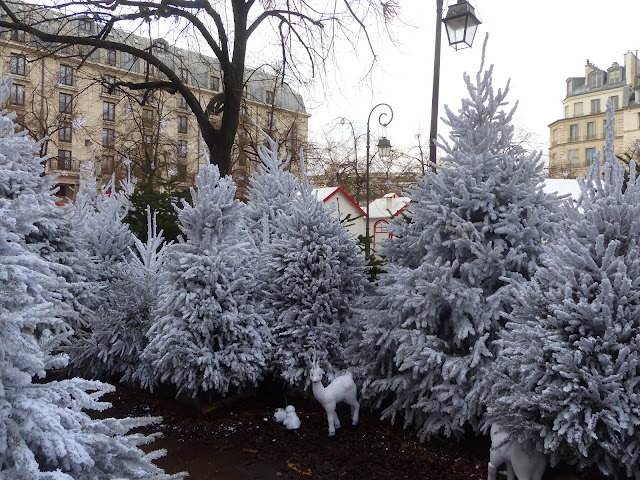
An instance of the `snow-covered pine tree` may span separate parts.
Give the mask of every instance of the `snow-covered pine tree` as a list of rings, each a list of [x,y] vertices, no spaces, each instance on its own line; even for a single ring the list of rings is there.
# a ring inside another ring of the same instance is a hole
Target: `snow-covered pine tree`
[[[345,365],[344,346],[356,330],[353,308],[354,304],[363,291],[364,277],[364,263],[355,240],[346,229],[314,195],[312,186],[304,178],[295,199],[287,198],[280,201],[290,202],[292,208],[281,209],[272,222],[271,242],[263,246],[262,270],[261,277],[265,279],[264,303],[273,310],[274,352],[275,373],[291,384],[299,386],[308,385],[309,355],[314,348],[324,369],[330,377]],[[271,142],[269,155],[275,155],[275,146]]]
[[[64,278],[58,275],[59,266],[35,253],[27,238],[40,232],[43,226],[57,220],[42,215],[56,211],[42,207],[54,206],[54,198],[50,191],[41,188],[42,159],[37,156],[38,149],[25,133],[15,134],[14,114],[5,110],[0,113],[0,233],[0,478],[21,480],[44,479],[66,480],[92,478],[168,479],[181,478],[185,475],[167,475],[151,463],[162,451],[145,454],[139,447],[152,441],[154,436],[127,433],[133,428],[151,423],[156,420],[148,418],[91,420],[87,410],[105,410],[109,405],[98,400],[103,394],[114,389],[110,385],[78,379],[34,383],[34,378],[43,379],[49,370],[66,366],[66,356],[54,353],[70,333],[69,325],[65,321],[67,306],[61,293],[67,290]],[[11,78],[0,79],[0,104],[8,100]],[[45,257],[52,252],[45,249]]]
[[[542,267],[521,292],[518,304],[510,316],[501,341],[501,354],[488,378],[494,384],[488,395],[487,425],[497,422],[509,429],[520,441],[549,455],[552,465],[561,462],[576,464],[579,468],[596,467],[606,476],[640,479],[640,301],[640,184],[633,164],[627,188],[623,191],[626,169],[617,162],[613,149],[613,106],[609,104],[607,112],[607,135],[603,167],[599,156],[580,185],[582,193],[579,207],[583,213],[544,253]]]
[[[356,363],[364,380],[362,399],[376,407],[384,407],[382,418],[402,417],[405,427],[418,427],[421,439],[439,434],[461,436],[468,426],[477,431],[483,407],[477,395],[468,395],[476,383],[483,380],[475,376],[495,357],[494,341],[503,325],[502,314],[511,310],[511,282],[529,279],[536,269],[543,239],[548,239],[552,231],[555,202],[542,192],[542,166],[539,153],[529,153],[514,143],[512,119],[515,108],[505,111],[508,88],[495,92],[492,85],[493,66],[484,72],[484,52],[475,83],[465,74],[469,98],[463,100],[458,115],[446,108],[451,144],[444,142],[442,147],[446,155],[436,174],[428,174],[411,193],[410,223],[398,218],[393,231],[397,236],[387,242],[383,252],[390,261],[387,274],[381,278],[379,303],[370,307],[374,311],[364,322],[363,340],[354,350]]]
[[[197,177],[197,190],[192,189],[193,206],[184,201],[182,207],[177,209],[180,227],[186,240],[167,247],[165,268],[161,276],[160,292],[154,322],[149,332],[149,343],[143,353],[143,360],[152,366],[157,379],[193,396],[208,392],[222,396],[255,386],[264,373],[271,346],[270,332],[255,301],[255,265],[258,261],[257,250],[248,233],[242,218],[243,204],[234,198],[236,188],[230,178],[220,178],[218,168],[205,162]],[[144,382],[145,387],[153,387],[153,382]]]
[[[258,153],[261,162],[256,173],[251,177],[247,194],[247,206],[246,211],[247,225],[259,248],[266,239],[264,237],[265,221],[267,222],[267,231],[269,239],[273,233],[275,222],[278,213],[283,212],[288,215],[299,193],[299,180],[287,169],[290,159],[284,151],[278,155],[278,142],[262,132],[268,145],[259,144]]]
[[[85,336],[79,339],[73,361],[75,368],[95,378],[118,376],[122,382],[141,378],[146,384],[151,380],[148,366],[140,361],[141,354],[147,344],[147,333],[151,325],[159,288],[159,275],[163,267],[165,247],[162,231],[158,232],[156,226],[156,217],[147,206],[148,235],[145,243],[134,237],[135,250],[112,268],[114,276],[110,281],[110,287],[107,293],[109,297],[97,312],[98,321],[93,323],[91,331]]]

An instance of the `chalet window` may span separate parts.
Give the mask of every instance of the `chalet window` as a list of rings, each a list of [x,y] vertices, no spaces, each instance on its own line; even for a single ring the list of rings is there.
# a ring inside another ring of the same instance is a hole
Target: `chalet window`
[[[59,112],[62,114],[73,114],[73,96],[70,94],[61,92],[59,95]]]
[[[15,54],[11,54],[10,61],[10,72],[11,74],[24,76],[26,73],[26,57],[23,55]]]
[[[111,148],[114,146],[115,142],[115,133],[113,129],[109,128],[103,128],[102,135],[102,146],[107,148]]]
[[[62,142],[66,142],[68,143],[72,142],[72,125],[70,121],[60,121],[58,133],[58,140]]]
[[[115,111],[116,105],[112,102],[104,101],[103,104],[103,120],[112,122],[115,121]]]
[[[188,129],[188,118],[185,116],[178,116],[178,133],[182,134],[186,134]]]
[[[10,103],[14,105],[25,105],[25,91],[23,86],[18,84],[14,84],[11,86],[10,97]]]
[[[57,167],[60,170],[72,170],[72,152],[67,150],[58,150]]]
[[[72,86],[74,81],[73,74],[73,69],[71,66],[65,65],[60,65],[60,83],[64,85],[67,85]]]

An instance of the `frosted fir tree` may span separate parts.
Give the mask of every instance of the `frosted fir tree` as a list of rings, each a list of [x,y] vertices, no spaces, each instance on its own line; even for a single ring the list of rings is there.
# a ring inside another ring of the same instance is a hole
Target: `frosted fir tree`
[[[79,379],[46,381],[47,371],[66,366],[66,356],[56,353],[70,332],[70,328],[64,319],[68,308],[61,293],[67,290],[64,277],[58,275],[58,265],[33,251],[34,242],[27,242],[27,238],[39,232],[42,226],[55,221],[55,217],[47,218],[43,213],[56,211],[41,207],[55,204],[51,192],[36,187],[41,184],[42,159],[37,156],[38,149],[24,133],[15,134],[14,114],[5,110],[0,113],[0,244],[0,431],[0,477],[8,479],[48,479],[65,480],[93,478],[167,479],[184,477],[184,475],[167,475],[151,463],[162,451],[143,452],[139,446],[152,442],[155,437],[129,433],[132,428],[150,424],[159,419],[147,418],[92,420],[86,411],[105,410],[110,404],[98,401],[102,395],[113,390],[111,385]],[[0,79],[0,104],[8,100],[11,79]]]
[[[113,268],[114,277],[110,282],[107,301],[97,312],[98,321],[94,322],[91,332],[79,340],[73,362],[75,368],[95,378],[102,378],[116,376],[123,382],[142,379],[144,383],[152,380],[149,366],[141,362],[140,356],[147,344],[147,334],[153,319],[153,314],[159,291],[159,276],[164,264],[165,243],[161,232],[157,231],[155,214],[147,207],[148,234],[146,243],[134,237],[135,249],[131,255]]]
[[[287,170],[290,160],[285,151],[278,155],[278,143],[263,132],[268,146],[261,144],[258,148],[258,155],[262,163],[258,167],[257,172],[251,177],[247,194],[247,202],[246,215],[248,227],[259,247],[272,235],[275,228],[275,221],[278,214],[283,211],[288,216],[299,193],[299,181],[292,173]],[[267,239],[265,239],[265,222],[267,230]]]
[[[640,184],[632,164],[628,184],[624,190],[625,168],[617,162],[613,149],[613,106],[608,105],[607,133],[603,167],[599,157],[580,184],[582,193],[579,207],[583,213],[543,256],[543,265],[532,281],[522,289],[518,305],[511,314],[501,341],[501,354],[489,376],[494,386],[488,393],[487,425],[498,421],[522,442],[548,455],[552,465],[562,462],[575,464],[580,468],[596,467],[606,476],[640,479],[640,309]]]
[[[383,408],[382,418],[402,418],[404,425],[418,428],[421,439],[439,434],[461,437],[467,427],[477,431],[484,407],[478,395],[470,394],[481,378],[476,376],[495,358],[496,348],[494,342],[503,326],[502,313],[511,311],[513,283],[529,279],[537,269],[542,243],[551,237],[556,202],[543,193],[542,165],[539,152],[529,153],[519,146],[514,146],[512,120],[515,108],[505,112],[507,89],[494,91],[492,83],[493,66],[484,71],[484,52],[475,83],[465,74],[469,95],[456,115],[446,107],[451,143],[444,142],[442,147],[446,155],[436,174],[427,175],[410,194],[413,201],[408,214],[411,223],[398,219],[393,230],[396,236],[387,242],[383,252],[390,261],[387,274],[381,280],[377,305],[369,306],[374,312],[364,320],[363,341],[352,350],[364,381],[362,395],[364,401]]]
[[[355,240],[313,193],[313,187],[304,180],[291,208],[280,212],[273,221],[271,242],[263,246],[262,269],[261,277],[269,280],[264,284],[264,303],[271,309],[275,344],[273,361],[275,372],[290,384],[300,386],[309,384],[308,375],[311,350],[315,350],[320,359],[320,365],[331,378],[345,363],[344,350],[347,339],[356,333],[357,328],[352,307],[363,291],[364,273],[364,263]]]
[[[166,248],[166,267],[162,273],[156,318],[149,332],[149,343],[143,353],[143,360],[152,366],[156,380],[174,386],[179,394],[183,392],[195,396],[201,393],[222,396],[255,386],[264,373],[271,346],[269,329],[255,300],[256,286],[254,271],[258,259],[257,250],[242,221],[243,204],[234,198],[236,188],[230,177],[220,178],[217,166],[204,164],[197,177],[197,190],[192,189],[193,207],[185,202],[177,211],[181,229],[186,240]],[[153,387],[153,382],[146,381],[144,386]]]

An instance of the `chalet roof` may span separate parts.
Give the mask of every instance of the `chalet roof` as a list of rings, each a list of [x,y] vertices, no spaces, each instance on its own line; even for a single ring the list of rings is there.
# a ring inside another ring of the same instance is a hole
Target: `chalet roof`
[[[390,218],[399,215],[402,211],[406,209],[411,200],[409,197],[404,197],[394,193],[389,193],[380,198],[375,200],[369,204],[370,219],[379,218]]]
[[[359,211],[361,215],[366,216],[365,212],[352,198],[342,187],[320,187],[313,190],[316,197],[324,203],[328,201],[337,194],[342,193],[353,206]]]

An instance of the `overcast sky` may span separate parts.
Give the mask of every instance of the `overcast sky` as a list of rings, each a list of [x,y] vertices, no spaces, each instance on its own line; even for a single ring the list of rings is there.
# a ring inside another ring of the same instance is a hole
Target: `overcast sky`
[[[465,71],[474,76],[479,69],[483,39],[488,32],[487,62],[494,65],[494,88],[503,87],[511,77],[510,102],[520,101],[515,120],[523,130],[536,134],[546,158],[548,151],[548,125],[562,116],[562,102],[566,93],[566,77],[583,75],[587,59],[604,70],[614,62],[624,63],[624,52],[640,50],[640,2],[636,0],[539,0],[530,2],[509,0],[471,0],[482,22],[472,49],[456,51],[449,47],[444,28],[442,42],[439,116],[444,113],[443,105],[447,104],[456,112],[466,91],[462,76]],[[396,46],[384,39],[377,39],[378,62],[370,79],[363,81],[364,71],[371,59],[364,43],[356,54],[359,61],[347,51],[339,53],[339,71],[330,70],[327,84],[331,85],[326,96],[318,90],[313,96],[306,94],[307,107],[312,116],[310,121],[311,139],[317,138],[322,130],[336,117],[347,117],[365,130],[367,117],[372,107],[381,102],[389,103],[394,111],[394,118],[386,132],[393,145],[406,149],[415,144],[414,135],[421,129],[424,138],[429,137],[436,8],[436,0],[398,0],[401,9],[400,18],[393,29],[397,42]],[[457,0],[449,0],[445,5],[445,15],[448,4]],[[440,121],[439,132],[445,131]]]

